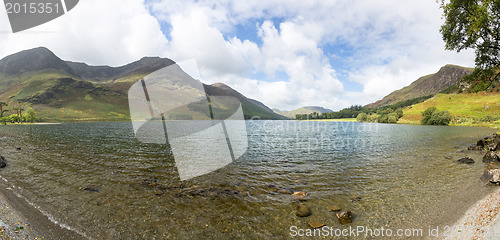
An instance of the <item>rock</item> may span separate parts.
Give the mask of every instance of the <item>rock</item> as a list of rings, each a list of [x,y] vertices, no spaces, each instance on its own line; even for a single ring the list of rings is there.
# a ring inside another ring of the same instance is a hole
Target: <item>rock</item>
[[[292,195],[293,198],[297,200],[304,200],[304,201],[308,199],[306,197],[310,194],[305,192],[299,191],[298,192],[294,192]]]
[[[486,185],[500,185],[500,163],[490,163],[488,165],[483,173],[483,174],[480,179]]]
[[[88,185],[90,186],[87,186],[80,189],[91,192],[98,192],[101,190],[97,187],[92,185]]]
[[[471,158],[467,157],[463,157],[465,158],[462,158],[456,161],[459,163],[469,164],[473,164],[476,162]]]
[[[340,223],[343,224],[352,223],[352,215],[351,211],[346,210],[348,211],[343,211],[336,214],[337,218],[338,218]]]
[[[499,153],[497,152],[492,151],[488,151],[484,156],[483,158],[483,162],[487,163],[496,162],[500,162]]]
[[[336,212],[341,210],[340,206],[336,205],[329,205],[331,206],[327,206],[328,211],[332,212]]]
[[[469,145],[468,150],[473,151],[480,151],[484,150],[484,147],[480,146],[470,146]]]
[[[7,166],[7,160],[4,158],[6,157],[0,156],[0,168],[3,168]]]
[[[287,194],[291,195],[295,192],[291,189],[287,188],[283,188],[281,189],[280,189],[276,192],[283,194]]]
[[[307,217],[311,215],[312,213],[309,207],[308,208],[305,204],[301,204],[297,207],[296,212],[296,216],[301,217]]]
[[[160,196],[164,194],[164,191],[160,190],[161,189],[156,189],[153,191],[153,195],[154,194],[158,196]]]
[[[311,228],[315,229],[316,228],[320,228],[324,226],[325,226],[325,224],[321,222],[312,220],[313,221],[309,221],[308,224]]]
[[[362,197],[358,195],[354,195],[349,198],[353,201],[359,201],[363,198]]]
[[[279,187],[275,185],[271,184],[267,186],[268,191],[273,192],[277,192],[279,189]]]

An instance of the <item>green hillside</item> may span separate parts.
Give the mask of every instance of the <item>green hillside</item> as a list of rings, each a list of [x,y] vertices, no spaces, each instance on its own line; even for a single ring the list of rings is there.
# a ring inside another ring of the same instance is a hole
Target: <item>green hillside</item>
[[[439,94],[432,98],[422,103],[417,104],[404,110],[404,116],[398,123],[420,124],[422,117],[421,113],[426,109],[430,107],[435,107],[441,110],[446,110],[450,112],[453,118],[450,125],[473,126],[500,127],[500,93],[496,92],[482,92],[478,93],[445,94]]]

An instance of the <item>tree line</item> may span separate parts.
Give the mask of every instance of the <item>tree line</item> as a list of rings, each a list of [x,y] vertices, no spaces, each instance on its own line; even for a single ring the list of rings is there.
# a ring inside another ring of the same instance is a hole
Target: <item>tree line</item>
[[[35,113],[34,109],[30,107],[26,109],[25,109],[21,106],[14,107],[11,109],[6,109],[9,105],[5,102],[0,102],[0,121],[4,124],[8,123],[6,122],[14,123],[29,122],[33,122],[37,121],[36,113]],[[13,113],[7,116],[6,113],[8,112]]]
[[[376,121],[388,123],[389,121],[389,114],[394,112],[398,115],[390,115],[397,118],[396,121],[402,117],[402,109],[409,106],[422,102],[432,97],[432,95],[425,96],[416,98],[403,101],[390,105],[383,106],[376,109],[364,107],[359,105],[354,105],[336,112],[323,113],[319,113],[315,112],[308,114],[296,114],[296,120],[321,119],[332,119],[353,118],[357,118],[359,114],[363,113],[367,116],[365,121],[365,115],[360,116],[363,121],[375,122]],[[367,117],[375,114],[377,115],[375,119]],[[391,123],[394,119],[391,117]]]

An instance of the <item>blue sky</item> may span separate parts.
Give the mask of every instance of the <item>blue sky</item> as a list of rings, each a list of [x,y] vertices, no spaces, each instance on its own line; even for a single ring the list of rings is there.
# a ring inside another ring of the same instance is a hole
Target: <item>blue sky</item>
[[[405,1],[391,0],[274,1],[239,0],[231,1],[201,0],[197,1],[181,0],[106,0],[82,0],[73,10],[53,21],[19,34],[10,34],[6,13],[0,10],[0,31],[4,32],[0,37],[0,56],[39,46],[46,46],[65,60],[83,61],[89,64],[119,66],[146,56],[168,57],[176,61],[195,59],[199,67],[202,82],[209,83],[223,82],[251,98],[257,99],[272,108],[290,110],[303,106],[316,105],[337,110],[355,104],[363,105],[375,101],[423,76],[437,71],[446,64],[454,64],[472,67],[474,62],[474,52],[465,50],[459,54],[445,50],[439,29],[443,21],[439,4],[434,1],[409,0]]]

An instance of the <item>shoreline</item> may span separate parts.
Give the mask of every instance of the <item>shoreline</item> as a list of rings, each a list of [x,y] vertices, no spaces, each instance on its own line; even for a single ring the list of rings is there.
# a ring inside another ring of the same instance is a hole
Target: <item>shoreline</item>
[[[4,180],[0,182],[0,239],[59,239],[63,240],[68,239],[87,239],[87,238],[74,231],[64,228],[60,225],[55,223],[34,206],[21,197],[18,196],[7,183]]]
[[[444,234],[441,239],[451,240],[454,239],[485,239],[492,240],[500,238],[500,217],[498,214],[500,211],[500,187],[492,193],[486,196],[477,202],[466,211],[461,218],[450,227]]]

